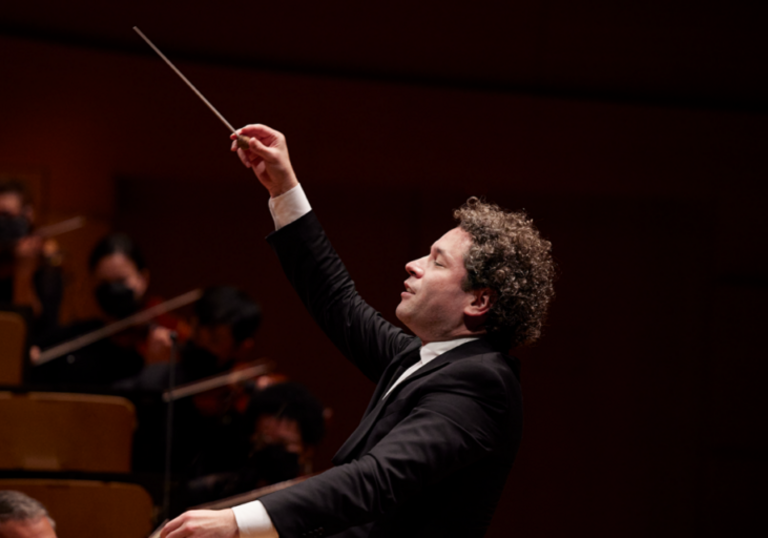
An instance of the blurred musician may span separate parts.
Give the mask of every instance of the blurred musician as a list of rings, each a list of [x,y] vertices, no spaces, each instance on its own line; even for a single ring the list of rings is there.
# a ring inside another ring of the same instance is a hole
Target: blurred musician
[[[254,394],[240,426],[241,431],[240,438],[222,442],[221,437],[205,436],[192,473],[200,476],[188,483],[188,505],[192,506],[224,498],[294,478],[312,472],[312,461],[315,448],[325,433],[323,405],[302,385],[294,382],[275,383]]]
[[[33,235],[34,211],[23,183],[15,180],[1,180],[0,185],[0,309],[3,304],[18,307],[28,307],[32,313],[31,342],[36,343],[56,328],[63,290],[63,282],[60,264],[61,258],[55,241]]]
[[[177,385],[191,382],[228,371],[239,361],[245,359],[255,346],[254,337],[261,322],[261,309],[258,303],[249,298],[245,292],[230,286],[214,286],[205,289],[202,296],[195,304],[189,339],[181,349],[180,358],[176,365],[175,381]],[[165,362],[146,365],[138,376],[119,382],[116,387],[122,389],[151,390],[164,390],[169,387],[170,365]]]
[[[261,323],[261,307],[243,291],[231,286],[214,286],[205,289],[202,296],[195,304],[190,339],[181,347],[179,359],[174,366],[175,384],[179,385],[227,372],[249,357],[255,346],[255,335]],[[241,447],[247,446],[248,434],[242,432],[242,420],[254,387],[252,382],[245,385],[227,386],[205,392],[176,402],[174,429],[174,470],[186,476],[212,439],[226,438]],[[156,449],[163,446],[165,432],[164,413],[155,407],[145,409],[139,408],[139,424],[134,443],[134,468],[144,471],[159,471],[164,464],[163,454]],[[147,364],[138,375],[119,382],[113,386],[122,391],[162,392],[169,387],[171,367],[169,363]],[[216,470],[229,469],[226,462],[232,460],[229,454],[221,454],[222,465],[212,464]],[[218,456],[208,455],[208,461],[216,460]]]
[[[145,365],[169,360],[171,345],[171,331],[177,328],[178,322],[174,317],[166,315],[155,319],[155,324],[148,327],[135,327],[99,341],[35,368],[32,377],[33,382],[73,385],[106,386],[138,374]],[[148,300],[146,295],[150,274],[142,254],[132,239],[125,234],[111,234],[102,239],[94,248],[89,259],[89,265],[95,298],[101,311],[98,318],[79,321],[60,329],[44,343],[49,346],[73,339],[101,328],[108,324],[131,315],[158,300]]]

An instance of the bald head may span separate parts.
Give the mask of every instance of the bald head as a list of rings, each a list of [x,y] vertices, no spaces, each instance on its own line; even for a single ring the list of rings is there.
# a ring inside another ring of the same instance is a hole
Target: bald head
[[[0,492],[0,538],[56,538],[53,521],[49,516],[44,506],[34,499],[20,492],[7,490]]]

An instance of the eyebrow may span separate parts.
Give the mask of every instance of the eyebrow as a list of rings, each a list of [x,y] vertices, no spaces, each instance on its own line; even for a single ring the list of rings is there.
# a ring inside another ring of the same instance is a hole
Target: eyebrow
[[[433,245],[432,249],[436,252],[436,257],[439,255],[446,259],[447,261],[451,261],[451,257],[447,255],[447,253],[442,249]]]

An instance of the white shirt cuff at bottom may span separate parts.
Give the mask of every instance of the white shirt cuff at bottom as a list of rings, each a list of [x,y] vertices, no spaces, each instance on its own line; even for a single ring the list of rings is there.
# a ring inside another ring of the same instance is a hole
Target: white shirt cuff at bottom
[[[259,500],[232,507],[239,531],[240,538],[279,538],[279,535],[274,527],[268,514],[262,503]]]
[[[311,211],[311,206],[300,184],[288,191],[276,197],[269,199],[268,205],[273,218],[276,230],[288,225]]]

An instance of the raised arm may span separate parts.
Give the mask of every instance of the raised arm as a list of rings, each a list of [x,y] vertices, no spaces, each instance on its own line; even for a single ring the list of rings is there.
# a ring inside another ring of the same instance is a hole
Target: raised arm
[[[314,215],[304,195],[291,165],[285,138],[281,133],[264,125],[250,125],[237,132],[251,137],[249,150],[239,149],[234,139],[232,146],[245,166],[250,168],[271,195],[270,206],[278,231],[269,237],[269,241],[277,253],[286,275],[315,320],[342,353],[373,381],[377,381],[389,361],[413,339],[400,329],[383,319],[380,314],[361,299],[345,267],[331,245]],[[291,218],[277,213],[290,205],[299,205],[304,211],[287,211]]]
[[[270,235],[268,240],[275,250],[286,275],[302,301],[316,322],[339,350],[371,380],[377,383],[390,360],[407,347],[414,337],[406,335],[403,331],[386,320],[360,297],[344,265],[333,248],[312,211],[295,222]]]
[[[389,360],[414,339],[385,320],[359,297],[345,267],[335,252],[311,210],[307,213],[300,212],[301,216],[284,220],[275,215],[276,226],[280,229],[269,238],[290,281],[316,321],[339,349],[371,379],[377,380]],[[296,198],[298,191],[303,196],[291,164],[284,135],[264,125],[250,125],[238,130],[238,134],[250,137],[249,148],[244,150],[237,146],[236,135],[233,135],[232,151],[236,151],[243,164],[252,170],[260,182],[270,193],[273,211],[276,199]],[[187,512],[167,524],[161,534],[162,538],[274,538],[278,536],[269,516],[261,503],[256,501],[240,512],[241,522],[232,510]],[[354,476],[371,472],[370,459],[342,472],[347,482],[355,480]],[[381,499],[380,505],[387,505],[388,501]]]

